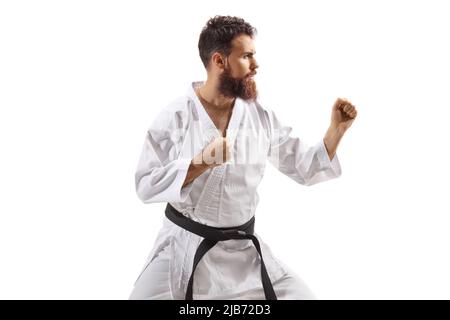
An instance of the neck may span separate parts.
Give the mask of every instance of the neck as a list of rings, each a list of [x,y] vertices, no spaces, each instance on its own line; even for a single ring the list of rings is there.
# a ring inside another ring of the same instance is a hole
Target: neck
[[[223,110],[230,109],[233,105],[236,98],[225,97],[224,95],[219,92],[218,87],[218,80],[213,80],[209,78],[204,85],[197,89],[197,94],[200,95],[200,98],[210,105],[218,109]]]

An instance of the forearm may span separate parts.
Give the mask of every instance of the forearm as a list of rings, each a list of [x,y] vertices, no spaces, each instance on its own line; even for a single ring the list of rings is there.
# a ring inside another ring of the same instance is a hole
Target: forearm
[[[335,154],[340,141],[342,138],[344,134],[345,133],[341,131],[336,128],[337,127],[330,126],[327,131],[323,139],[328,155],[330,160],[332,160]]]
[[[210,168],[203,160],[202,158],[202,154],[200,152],[200,154],[193,158],[188,169],[188,171],[184,182],[182,186],[183,187],[184,187],[189,184],[193,181],[204,172]]]

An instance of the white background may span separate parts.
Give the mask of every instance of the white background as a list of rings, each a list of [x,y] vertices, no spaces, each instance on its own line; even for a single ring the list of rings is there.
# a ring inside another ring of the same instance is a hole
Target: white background
[[[276,256],[298,273],[320,299],[450,299],[450,223],[447,185],[450,177],[448,132],[450,63],[449,35],[450,21],[446,1],[228,1],[1,1],[0,9],[0,299],[127,299],[162,224],[164,204],[143,205],[134,192],[134,174],[147,128],[158,111],[174,98],[184,93],[192,80],[205,80],[206,74],[198,56],[197,41],[201,29],[208,19],[216,14],[241,16],[259,30],[255,45],[260,66],[257,81],[263,101],[311,145],[322,138],[329,124],[332,104],[337,97],[346,97],[357,106],[358,117],[341,141],[337,152],[344,172],[340,178],[310,187],[300,186],[269,165],[259,191],[261,198],[257,213],[257,231],[269,245]]]

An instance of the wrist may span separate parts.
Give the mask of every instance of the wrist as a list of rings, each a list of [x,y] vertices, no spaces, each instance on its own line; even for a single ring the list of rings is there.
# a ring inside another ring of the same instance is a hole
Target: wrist
[[[344,135],[345,131],[344,129],[340,128],[337,124],[331,123],[327,131],[327,134],[337,137],[342,137]]]

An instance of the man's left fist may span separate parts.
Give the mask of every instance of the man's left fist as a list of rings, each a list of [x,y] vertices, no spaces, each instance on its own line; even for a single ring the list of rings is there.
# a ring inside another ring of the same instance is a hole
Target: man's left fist
[[[357,115],[357,111],[354,105],[350,103],[347,99],[343,98],[338,98],[334,104],[332,110],[331,125],[341,131],[341,132],[345,132],[352,124]]]

